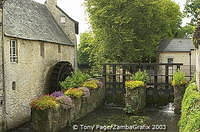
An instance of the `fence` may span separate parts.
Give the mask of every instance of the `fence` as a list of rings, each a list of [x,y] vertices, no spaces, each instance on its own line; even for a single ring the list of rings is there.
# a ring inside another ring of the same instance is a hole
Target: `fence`
[[[124,102],[125,85],[125,81],[130,80],[130,77],[136,72],[140,70],[146,70],[150,77],[150,79],[147,86],[149,93],[155,94],[153,93],[156,93],[154,92],[167,94],[171,99],[173,95],[173,90],[171,86],[171,82],[173,78],[173,73],[179,69],[184,72],[186,73],[187,80],[191,80],[192,76],[193,75],[195,71],[195,67],[193,66],[187,66],[180,63],[176,63],[170,64],[166,63],[158,64],[153,63],[151,64],[147,63],[143,63],[137,64],[133,63],[135,64],[104,64],[103,67],[103,74],[105,83],[106,91],[106,99],[107,103],[122,104],[123,106]]]

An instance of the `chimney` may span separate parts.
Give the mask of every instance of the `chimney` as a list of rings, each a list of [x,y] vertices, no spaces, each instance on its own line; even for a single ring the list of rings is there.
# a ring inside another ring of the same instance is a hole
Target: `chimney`
[[[46,2],[45,3],[49,10],[54,9],[57,5],[57,0],[46,0]]]

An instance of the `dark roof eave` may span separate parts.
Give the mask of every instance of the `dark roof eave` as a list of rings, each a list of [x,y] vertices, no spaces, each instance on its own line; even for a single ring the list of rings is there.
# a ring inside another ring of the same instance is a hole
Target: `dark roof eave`
[[[190,51],[157,51],[160,53],[173,52],[171,53],[178,52],[192,52]],[[195,49],[190,49],[193,50]]]
[[[58,9],[64,14],[71,20],[75,23],[75,30],[76,34],[79,34],[79,22],[70,17],[67,13],[58,6],[56,5],[57,10]]]
[[[63,45],[65,45],[74,47],[75,45],[71,43],[60,43],[52,41],[45,40],[41,40],[28,38],[21,37],[13,35],[12,35],[5,33],[4,34],[5,36],[10,37],[17,38],[25,40],[35,41],[39,41],[53,43]]]

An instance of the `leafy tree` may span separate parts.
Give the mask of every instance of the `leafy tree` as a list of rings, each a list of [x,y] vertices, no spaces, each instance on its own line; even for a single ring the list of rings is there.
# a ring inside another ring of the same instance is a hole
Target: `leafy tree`
[[[178,38],[192,38],[193,34],[195,30],[195,26],[191,25],[190,26],[189,24],[185,26],[180,28],[177,33],[175,37]]]
[[[83,32],[80,36],[80,43],[78,49],[78,63],[81,64],[86,64],[91,65],[92,59],[91,61],[90,56],[92,52],[94,45],[93,47],[94,43],[94,38],[92,33],[88,32],[84,33]]]
[[[187,17],[191,17],[192,19],[191,20],[191,24],[197,25],[196,24],[196,23],[200,13],[200,0],[187,0],[186,3],[184,12]]]
[[[160,40],[167,38],[174,37],[180,26],[181,19],[181,15],[179,7],[176,3],[171,0],[108,0],[87,0],[86,2],[87,10],[89,14],[89,18],[95,38],[95,47],[93,51],[94,62],[98,64],[108,62],[148,62],[156,60],[156,51]]]

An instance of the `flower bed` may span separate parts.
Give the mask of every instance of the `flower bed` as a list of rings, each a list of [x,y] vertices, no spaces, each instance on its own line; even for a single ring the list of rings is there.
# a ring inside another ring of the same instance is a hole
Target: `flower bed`
[[[102,83],[96,79],[95,81],[98,87],[93,89],[85,87],[73,88],[67,89],[69,90],[57,91],[55,92],[50,95],[46,95],[32,101],[31,105],[32,109],[32,120],[34,131],[40,132],[56,132],[65,127],[72,122],[82,117],[91,112],[96,108],[103,103],[105,94],[105,90],[103,86],[104,85],[98,85],[98,84]]]

